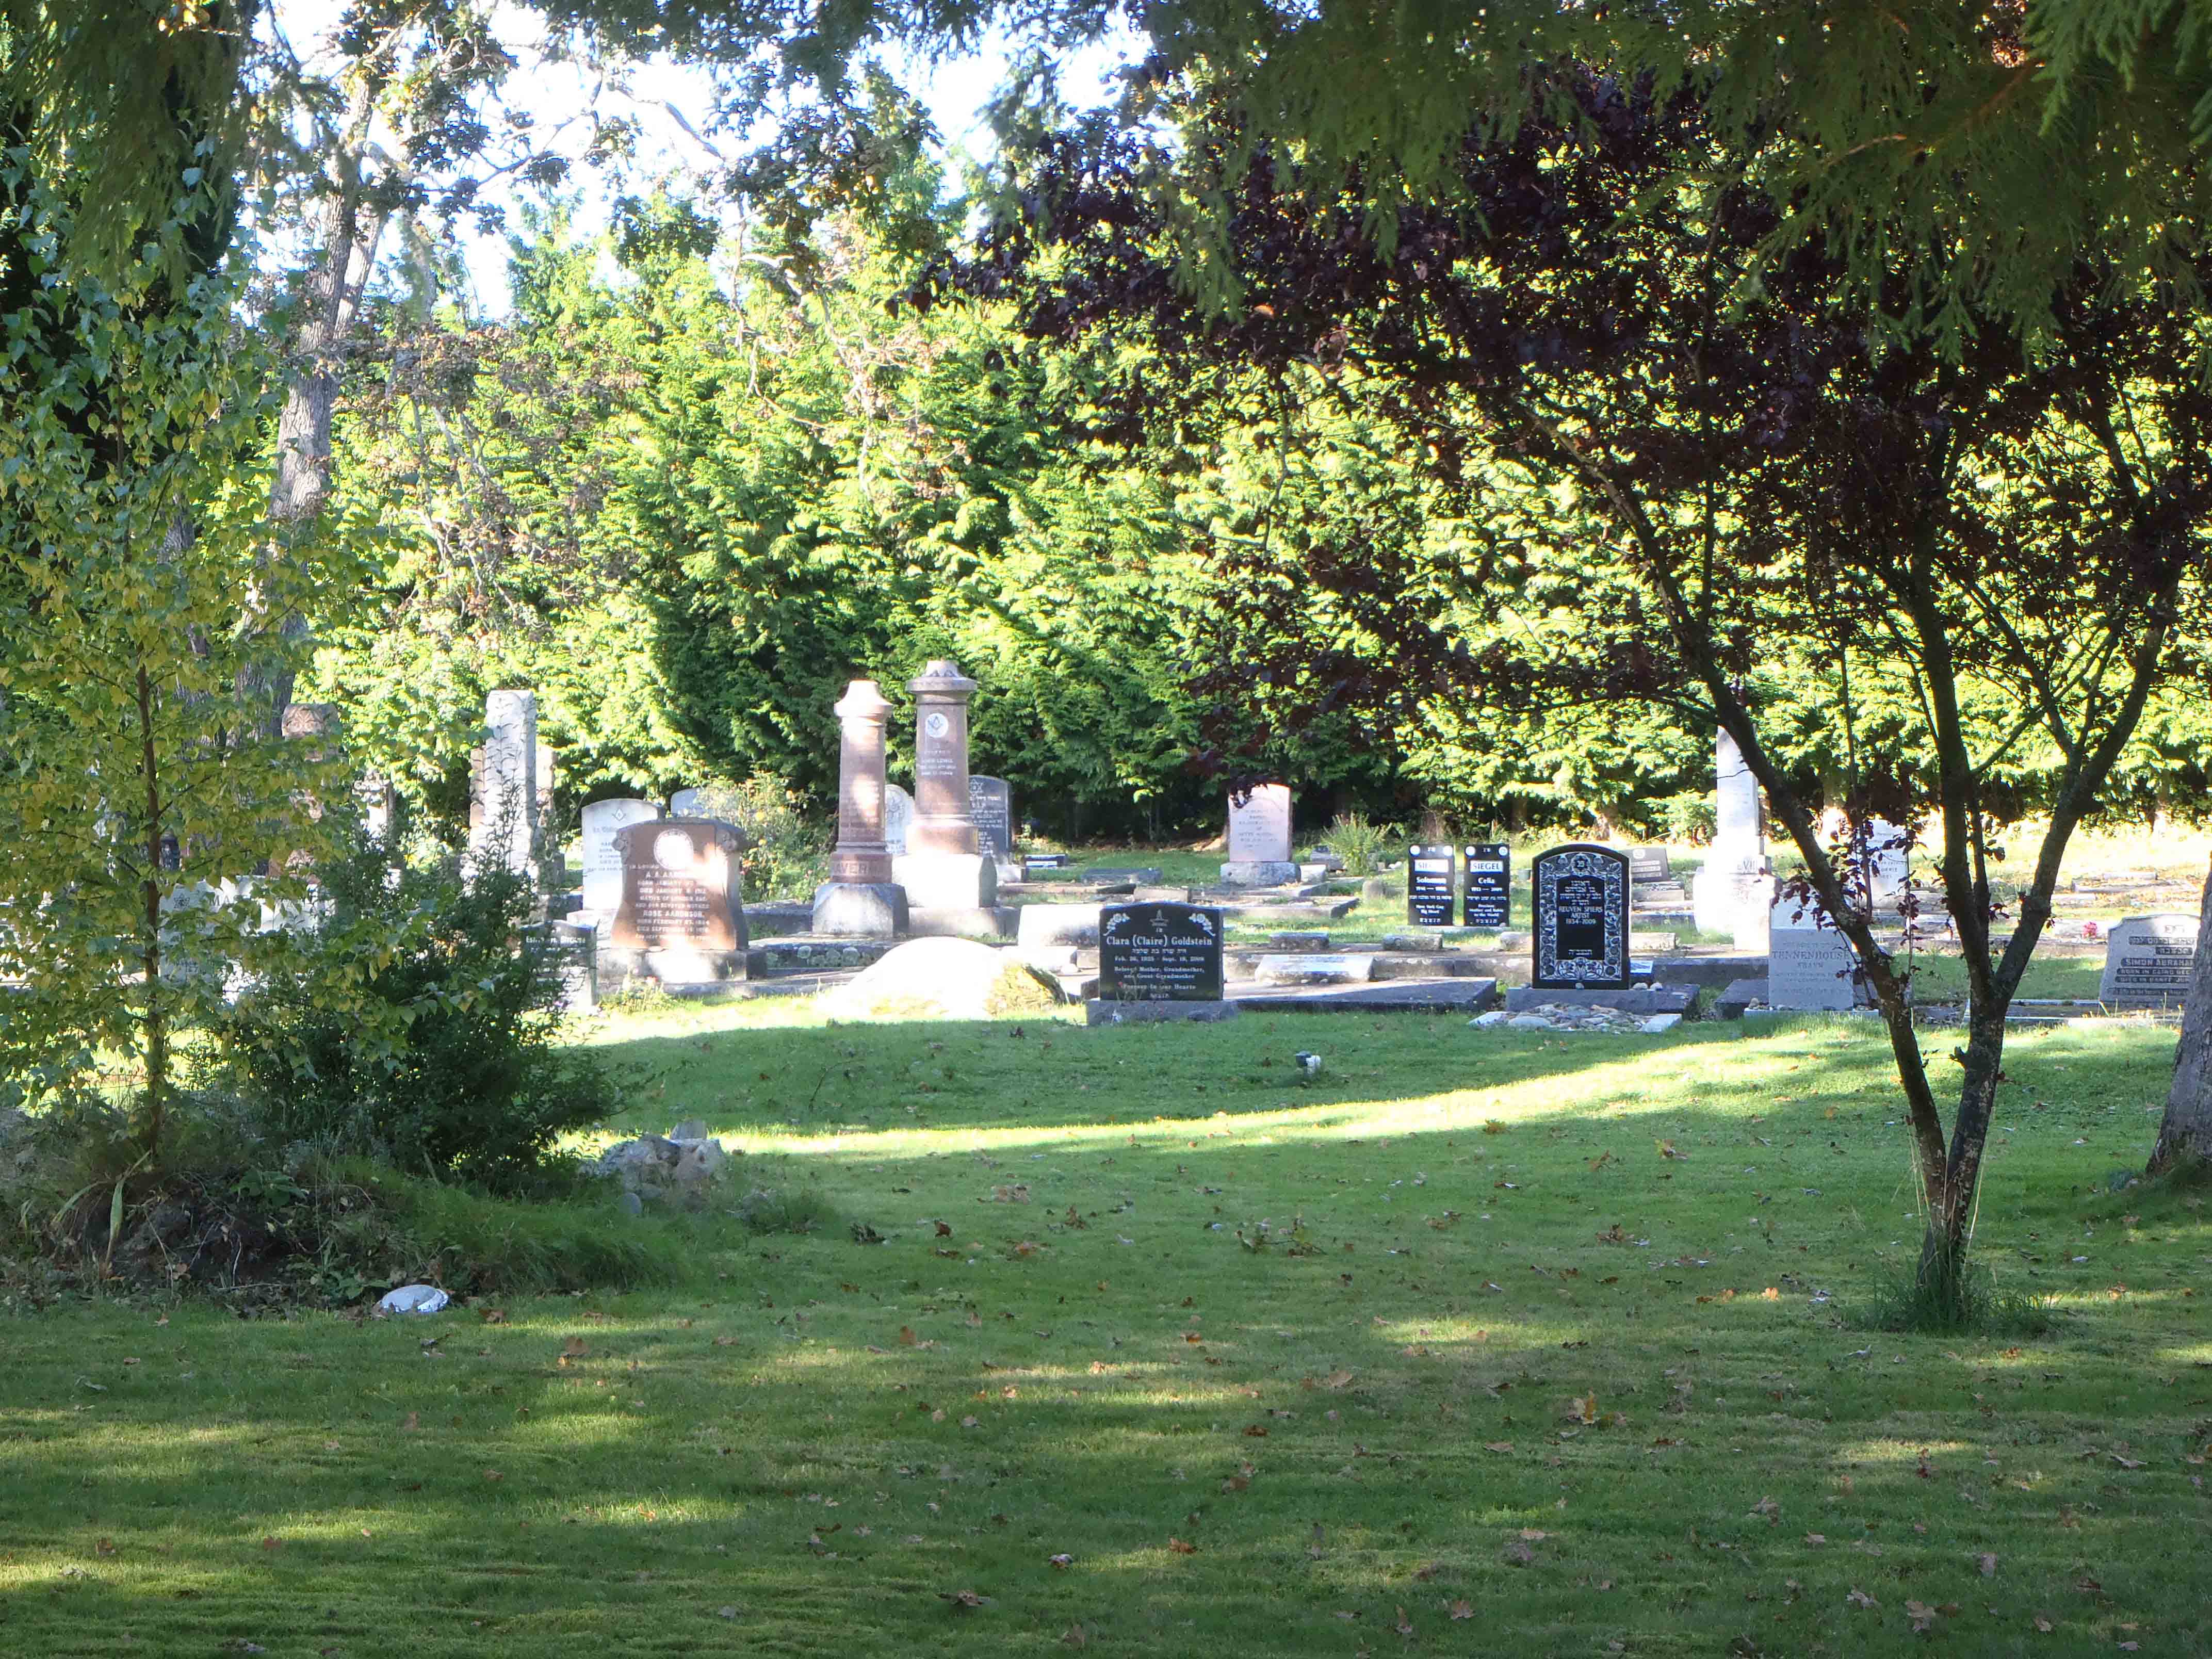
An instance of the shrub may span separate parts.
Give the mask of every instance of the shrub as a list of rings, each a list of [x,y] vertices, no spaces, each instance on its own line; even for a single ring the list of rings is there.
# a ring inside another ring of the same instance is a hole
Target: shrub
[[[1669,843],[1704,844],[1711,840],[1717,829],[1717,806],[1715,798],[1706,792],[1689,792],[1667,796],[1656,804],[1660,827]]]
[[[270,1141],[382,1158],[404,1169],[513,1190],[534,1178],[556,1137],[606,1115],[611,1086],[601,1066],[582,1051],[556,1045],[562,992],[556,960],[528,928],[532,894],[522,878],[493,867],[464,879],[453,861],[410,866],[386,841],[354,830],[341,857],[319,871],[325,902],[308,927],[297,966],[273,975],[239,1001],[225,1034],[230,1056]]]
[[[1351,877],[1374,874],[1388,850],[1395,845],[1400,835],[1395,827],[1370,821],[1364,813],[1354,811],[1337,815],[1328,825],[1328,848],[1344,860],[1344,872]]]

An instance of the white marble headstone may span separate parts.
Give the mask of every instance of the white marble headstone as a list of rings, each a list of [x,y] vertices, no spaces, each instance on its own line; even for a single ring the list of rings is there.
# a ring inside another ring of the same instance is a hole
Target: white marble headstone
[[[884,805],[884,839],[889,853],[894,857],[905,857],[908,850],[908,835],[915,811],[915,801],[907,790],[896,785],[886,784]]]
[[[659,810],[650,802],[636,799],[612,799],[590,803],[581,810],[583,909],[611,916],[619,905],[623,891],[623,861],[616,836],[622,829],[659,818]]]

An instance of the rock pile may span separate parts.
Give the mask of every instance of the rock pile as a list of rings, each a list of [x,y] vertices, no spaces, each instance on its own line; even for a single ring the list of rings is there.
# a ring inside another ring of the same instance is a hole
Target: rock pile
[[[591,1166],[594,1173],[619,1182],[623,1209],[635,1215],[649,1202],[690,1209],[702,1208],[716,1183],[726,1176],[732,1158],[718,1139],[706,1136],[704,1122],[691,1121],[672,1128],[665,1136],[647,1134],[610,1146]]]
[[[1503,1026],[1510,1030],[1637,1034],[1655,1034],[1667,1030],[1681,1022],[1681,1015],[1674,1013],[1641,1016],[1611,1008],[1576,1005],[1543,1004],[1514,1014],[1498,1009],[1477,1017],[1468,1023],[1475,1028],[1490,1029]]]

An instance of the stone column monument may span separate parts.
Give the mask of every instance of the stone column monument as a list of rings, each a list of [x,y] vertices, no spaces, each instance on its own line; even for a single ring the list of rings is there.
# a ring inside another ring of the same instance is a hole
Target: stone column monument
[[[1692,906],[1699,929],[1737,934],[1742,949],[1758,949],[1763,942],[1774,887],[1765,851],[1759,788],[1732,735],[1723,727],[1716,739],[1717,830],[1711,850],[1692,884]]]
[[[939,931],[973,931],[981,927],[996,898],[996,862],[981,852],[970,805],[968,749],[968,704],[977,686],[950,660],[933,660],[908,687],[916,696],[915,809],[905,855],[893,860],[893,878],[905,890],[911,909],[969,913],[964,920]]]
[[[837,845],[832,855],[830,880],[815,890],[812,932],[834,936],[891,937],[907,932],[907,894],[892,880],[893,860],[885,841],[885,720],[891,707],[873,679],[855,679],[834,709],[841,721],[840,788]]]
[[[487,696],[485,723],[489,734],[482,752],[480,817],[472,817],[469,862],[473,869],[502,866],[537,884],[537,847],[538,842],[537,710],[533,691],[510,690],[492,692]]]

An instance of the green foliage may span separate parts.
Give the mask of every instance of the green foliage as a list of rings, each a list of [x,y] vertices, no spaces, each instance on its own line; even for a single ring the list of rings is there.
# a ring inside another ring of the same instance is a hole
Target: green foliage
[[[1327,846],[1343,859],[1345,874],[1362,877],[1373,874],[1401,837],[1396,827],[1372,822],[1363,812],[1354,811],[1336,815],[1328,826]]]
[[[236,264],[170,280],[168,253],[194,236],[208,206],[187,190],[123,292],[94,283],[62,258],[70,213],[9,154],[0,159],[0,729],[1,976],[21,982],[0,1006],[0,1057],[9,1072],[65,1091],[112,1062],[141,1097],[140,1139],[158,1148],[174,1042],[220,1018],[232,978],[282,958],[289,943],[276,919],[303,898],[302,863],[321,842],[306,801],[339,787],[334,744],[278,737],[276,694],[300,660],[299,629],[350,592],[356,574],[346,535],[274,537],[264,518],[269,488],[268,427],[279,386],[258,333],[241,332],[235,313],[246,273]]]
[[[386,840],[358,834],[319,871],[325,907],[302,933],[299,959],[242,999],[225,1030],[228,1054],[261,1113],[263,1132],[274,1145],[305,1144],[331,1153],[377,1155],[404,1169],[514,1190],[536,1178],[556,1136],[599,1121],[610,1108],[612,1083],[587,1053],[557,1044],[562,989],[556,959],[527,925],[533,899],[523,879],[495,865],[464,878],[454,862],[409,863]],[[365,955],[355,942],[366,933],[379,942]]]

